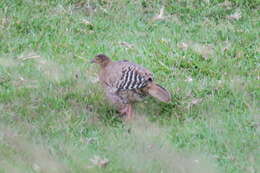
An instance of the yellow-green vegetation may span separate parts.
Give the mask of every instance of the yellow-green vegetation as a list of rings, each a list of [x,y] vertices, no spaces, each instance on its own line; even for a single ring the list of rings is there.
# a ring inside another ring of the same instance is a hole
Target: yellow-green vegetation
[[[133,0],[0,0],[0,173],[21,172],[38,172],[51,173],[114,172],[133,173],[139,172],[212,173],[222,172],[233,173],[253,173],[260,172],[260,153],[259,149],[260,129],[259,105],[260,91],[259,87],[260,39],[260,0],[167,0],[163,1]],[[97,53],[104,53],[116,60],[126,59],[142,65],[154,72],[155,79],[172,92],[172,100],[170,104],[159,103],[151,98],[136,106],[135,119],[129,123],[122,122],[115,111],[109,106],[98,83],[96,66],[88,63]]]

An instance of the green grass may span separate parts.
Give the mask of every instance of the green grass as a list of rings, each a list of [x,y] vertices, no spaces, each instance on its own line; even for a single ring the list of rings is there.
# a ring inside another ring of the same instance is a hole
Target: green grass
[[[179,1],[140,1],[98,0],[94,1],[62,0],[48,0],[44,1],[30,0],[1,0],[0,5],[0,173],[19,172],[114,172],[147,172],[206,173],[213,172],[242,173],[255,173],[260,171],[260,129],[259,106],[260,91],[259,87],[260,39],[260,5],[258,0],[208,1],[183,0]],[[145,66],[153,72],[156,80],[171,91],[173,99],[170,104],[159,103],[151,98],[136,106],[135,119],[129,123],[122,122],[113,109],[109,106],[97,81],[97,68],[88,62],[98,53],[104,53],[116,60],[127,59]],[[91,161],[96,156],[109,161],[106,167],[100,167]],[[159,20],[154,19],[163,6],[165,19]]]

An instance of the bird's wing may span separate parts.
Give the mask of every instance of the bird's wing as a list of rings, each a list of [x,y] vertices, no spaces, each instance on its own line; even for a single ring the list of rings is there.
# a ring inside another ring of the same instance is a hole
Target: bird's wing
[[[147,84],[153,80],[152,73],[143,67],[139,65],[126,61],[118,61],[114,63],[114,64],[107,73],[112,74],[108,76],[111,78],[107,80],[108,82],[118,90],[128,90],[144,88]]]

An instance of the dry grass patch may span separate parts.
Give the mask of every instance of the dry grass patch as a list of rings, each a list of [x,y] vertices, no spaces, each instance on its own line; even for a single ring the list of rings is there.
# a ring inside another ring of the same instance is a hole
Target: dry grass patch
[[[108,151],[112,154],[111,162],[115,161],[122,166],[128,170],[135,172],[165,172],[188,173],[198,173],[196,172],[205,173],[215,173],[216,170],[212,161],[204,155],[195,152],[193,153],[177,152],[169,142],[167,135],[169,133],[167,128],[161,127],[155,124],[148,121],[145,117],[140,115],[136,115],[135,119],[129,124],[125,127],[130,129],[124,133],[123,136],[118,137],[113,134],[109,136],[110,142],[107,147]]]
[[[178,44],[178,47],[184,50],[186,50],[190,49],[199,54],[205,59],[207,59],[214,56],[215,52],[214,50],[214,46],[211,44],[203,44],[192,41],[188,41],[186,42],[182,42]]]
[[[10,172],[14,171],[15,172],[23,170],[32,170],[38,172],[47,173],[62,173],[67,172],[67,168],[53,156],[49,150],[40,144],[34,144],[30,142],[23,136],[22,136],[17,132],[10,128],[5,127],[1,125],[1,131],[0,135],[2,139],[0,142],[0,145],[5,146],[11,152],[16,153],[10,157],[5,151],[0,150],[1,155],[4,156],[1,161],[9,164],[3,164],[3,168],[6,172]]]

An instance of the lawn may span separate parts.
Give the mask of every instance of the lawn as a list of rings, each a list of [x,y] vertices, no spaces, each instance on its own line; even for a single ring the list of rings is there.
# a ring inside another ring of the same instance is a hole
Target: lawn
[[[0,0],[0,173],[20,172],[37,173],[91,172],[154,173],[162,172],[187,173],[253,173],[260,172],[260,116],[259,112],[260,84],[260,0],[167,0],[163,1],[131,0]],[[103,53],[115,60],[126,59],[142,65],[154,73],[155,80],[171,92],[173,100],[168,104],[162,103],[150,98],[136,105],[134,119],[127,123],[121,120],[105,98],[97,78],[98,69],[96,65],[90,64],[90,60],[98,53]]]

